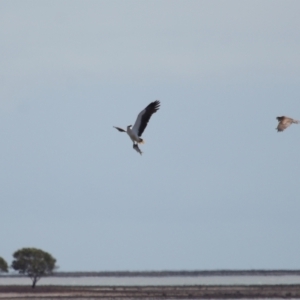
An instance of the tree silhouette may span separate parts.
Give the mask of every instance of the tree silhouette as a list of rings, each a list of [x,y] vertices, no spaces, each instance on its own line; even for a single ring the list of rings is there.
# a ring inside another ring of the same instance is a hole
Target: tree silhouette
[[[13,254],[14,259],[12,263],[12,268],[17,271],[19,271],[19,274],[24,274],[32,279],[32,288],[34,288],[38,280],[43,276],[51,274],[55,267],[56,259],[51,256],[50,254],[39,249],[33,248],[24,248],[17,251]]]
[[[6,261],[1,257],[0,258],[0,272],[8,272],[8,265]]]

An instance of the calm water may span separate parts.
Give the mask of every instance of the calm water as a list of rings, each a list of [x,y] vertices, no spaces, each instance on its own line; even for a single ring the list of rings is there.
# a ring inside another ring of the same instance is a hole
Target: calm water
[[[266,284],[300,284],[300,275],[265,276],[248,276],[183,276],[161,277],[43,277],[38,283],[38,285],[64,285],[77,286],[75,285],[84,286],[111,286],[115,285],[122,286],[151,285],[230,285],[234,284],[239,285]],[[28,285],[32,281],[26,277],[11,278],[11,277],[3,278],[5,277],[0,277],[0,285]]]

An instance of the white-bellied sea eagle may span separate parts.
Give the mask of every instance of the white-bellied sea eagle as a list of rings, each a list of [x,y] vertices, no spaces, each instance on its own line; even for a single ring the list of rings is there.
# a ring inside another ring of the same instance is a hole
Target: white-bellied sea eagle
[[[159,110],[160,106],[160,102],[161,101],[157,100],[148,105],[145,109],[140,112],[137,118],[133,127],[132,126],[132,125],[127,126],[127,130],[125,130],[121,128],[113,126],[115,128],[119,131],[122,132],[126,132],[129,136],[130,138],[133,142],[133,147],[138,153],[142,154],[142,152],[138,146],[138,144],[140,144],[144,143],[144,141],[141,137],[152,115],[153,114]]]

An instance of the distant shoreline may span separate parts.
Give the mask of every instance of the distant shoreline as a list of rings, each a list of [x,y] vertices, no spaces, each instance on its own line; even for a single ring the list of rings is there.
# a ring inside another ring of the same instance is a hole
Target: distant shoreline
[[[113,271],[87,272],[83,271],[75,272],[54,272],[50,277],[159,277],[182,276],[241,276],[273,276],[296,275],[300,275],[300,270],[204,270],[186,271],[181,271]],[[1,274],[0,277],[25,277],[27,276],[16,274]]]

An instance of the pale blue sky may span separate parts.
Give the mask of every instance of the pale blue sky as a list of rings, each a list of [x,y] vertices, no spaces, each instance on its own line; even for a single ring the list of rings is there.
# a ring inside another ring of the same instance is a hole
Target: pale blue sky
[[[0,255],[10,263],[13,252],[22,247],[37,247],[49,252],[57,259],[61,271],[238,269],[300,269],[299,215],[300,211],[300,126],[294,125],[281,134],[276,132],[276,116],[285,114],[300,120],[300,1],[239,1],[114,0],[100,1],[87,0],[15,1],[1,0],[0,5],[0,141],[0,194],[1,208]],[[143,157],[136,153],[129,138],[115,130],[112,126],[124,127],[134,122],[137,115],[145,106],[157,99],[161,101],[161,109],[152,118],[144,134]]]

